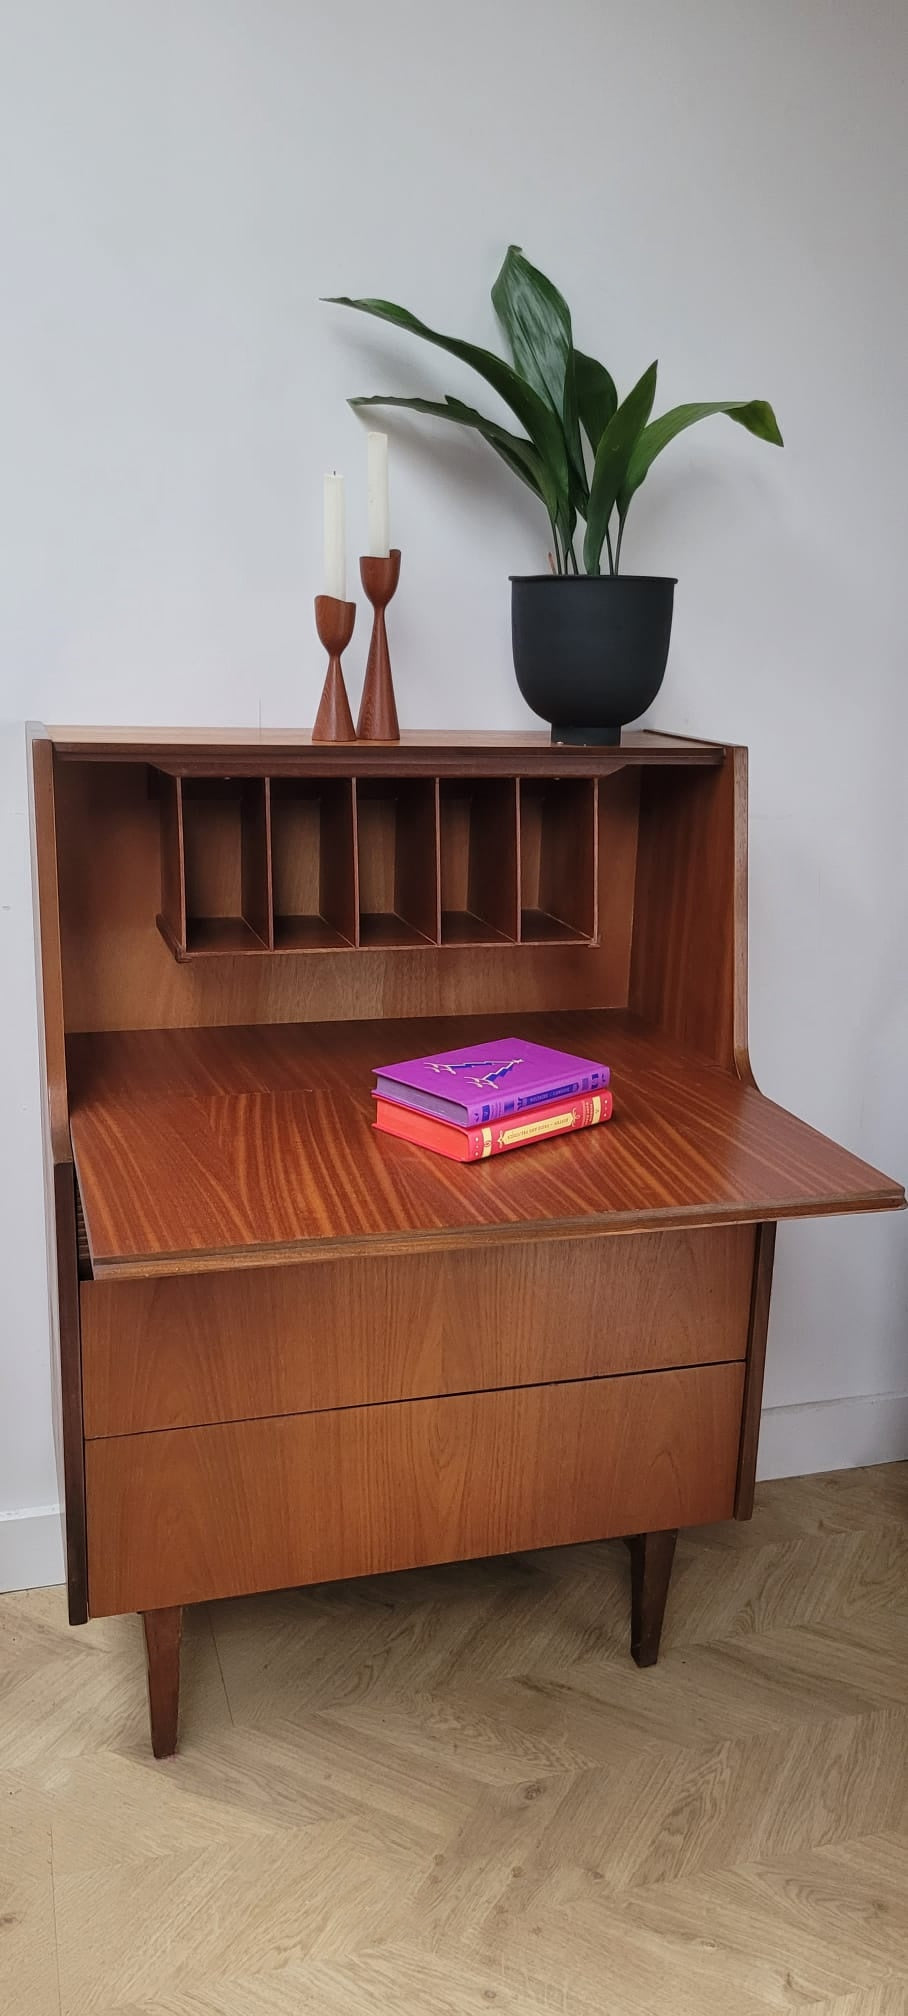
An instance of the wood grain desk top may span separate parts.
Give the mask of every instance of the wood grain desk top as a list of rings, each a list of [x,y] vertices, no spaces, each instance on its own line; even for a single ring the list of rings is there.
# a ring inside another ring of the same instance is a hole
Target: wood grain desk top
[[[357,743],[338,745],[313,744],[311,731],[297,728],[247,727],[108,726],[56,725],[45,731],[59,753],[73,756],[112,755],[122,762],[137,749],[151,748],[172,753],[176,750],[248,750],[284,752],[316,748],[320,755],[330,756],[333,746],[341,747],[346,761],[376,745]],[[551,760],[553,746],[550,734],[542,729],[487,731],[425,729],[403,732],[397,742],[379,746],[404,752],[415,749],[476,751],[510,749],[520,756],[531,750],[543,750]],[[723,745],[646,729],[624,731],[614,754],[657,756],[663,752],[674,761],[721,761]],[[587,762],[608,751],[589,746],[584,752]],[[557,756],[570,755],[573,745],[560,745]]]
[[[680,1050],[623,1010],[566,1014],[184,1030],[74,1036],[69,1041],[72,1140],[94,1272],[108,1278],[465,1244],[900,1207],[904,1189],[736,1079]],[[602,1059],[611,1065],[616,1117],[600,1128],[478,1165],[457,1165],[372,1131],[374,1066],[480,1037],[512,1033]]]
[[[545,731],[408,731],[396,742],[313,743],[309,730],[150,727],[108,728],[58,726],[47,730],[58,759],[102,763],[145,762],[164,772],[186,777],[296,774],[386,776],[606,775],[626,767],[721,767],[725,746],[649,730],[624,732],[620,745],[595,747],[554,746]]]

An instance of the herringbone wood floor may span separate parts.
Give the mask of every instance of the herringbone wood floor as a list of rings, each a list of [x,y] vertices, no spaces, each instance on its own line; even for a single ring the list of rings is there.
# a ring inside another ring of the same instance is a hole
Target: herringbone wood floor
[[[660,1666],[641,1674],[627,1658],[627,1552],[613,1543],[222,1604],[187,1617],[181,1755],[156,1765],[148,1753],[140,1624],[132,1618],[68,1630],[60,1590],[0,1598],[0,2004],[6,2016],[354,2016],[386,2010],[398,2016],[554,2016],[763,2016],[777,2010],[821,2016],[904,2016],[908,2008],[908,1465],[762,1486],[752,1526],[712,1528],[680,1541]]]

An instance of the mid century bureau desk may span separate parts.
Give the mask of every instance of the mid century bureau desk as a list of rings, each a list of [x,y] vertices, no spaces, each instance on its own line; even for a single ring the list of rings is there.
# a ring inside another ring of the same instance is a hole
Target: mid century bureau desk
[[[746,1016],[746,752],[644,731],[609,749],[554,748],[543,735],[410,735],[397,744],[314,745],[304,733],[62,729],[32,732],[34,841],[43,1001],[52,1271],[58,1317],[58,1414],[71,1618],[142,1612],[155,1754],[176,1747],[181,1607],[207,1599],[609,1536],[631,1540],[631,1651],[642,1666],[656,1659],[676,1529],[751,1513],[776,1220],[899,1206],[903,1189],[764,1098],[750,1073]],[[616,1113],[610,1125],[483,1165],[458,1166],[371,1131],[373,1066],[513,1031],[611,1064]]]

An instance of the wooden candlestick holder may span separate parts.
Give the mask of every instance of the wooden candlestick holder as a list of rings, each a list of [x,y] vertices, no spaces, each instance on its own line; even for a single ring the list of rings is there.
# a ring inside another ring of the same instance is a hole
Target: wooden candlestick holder
[[[326,595],[320,595],[315,598],[316,629],[320,641],[329,654],[329,662],[319,706],[312,731],[312,740],[319,742],[354,742],[356,734],[341,666],[341,655],[352,637],[355,622],[356,604]]]
[[[360,559],[360,571],[363,588],[374,610],[372,634],[357,725],[357,737],[364,740],[399,741],[400,735],[392,678],[384,612],[398,585],[401,559],[400,549],[392,549],[387,557],[365,556]]]

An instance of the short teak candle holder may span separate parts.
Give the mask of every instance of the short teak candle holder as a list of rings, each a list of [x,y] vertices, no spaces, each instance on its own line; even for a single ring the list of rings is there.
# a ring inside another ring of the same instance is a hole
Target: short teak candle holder
[[[399,741],[400,735],[392,678],[384,612],[398,585],[401,557],[400,549],[392,549],[387,557],[365,556],[359,561],[362,585],[374,611],[373,626],[357,726],[358,739],[388,741]]]
[[[312,740],[319,742],[354,742],[356,734],[341,666],[341,654],[352,638],[357,604],[326,595],[315,597],[315,616],[317,633],[320,641],[329,654],[329,662],[319,706],[312,731]]]

